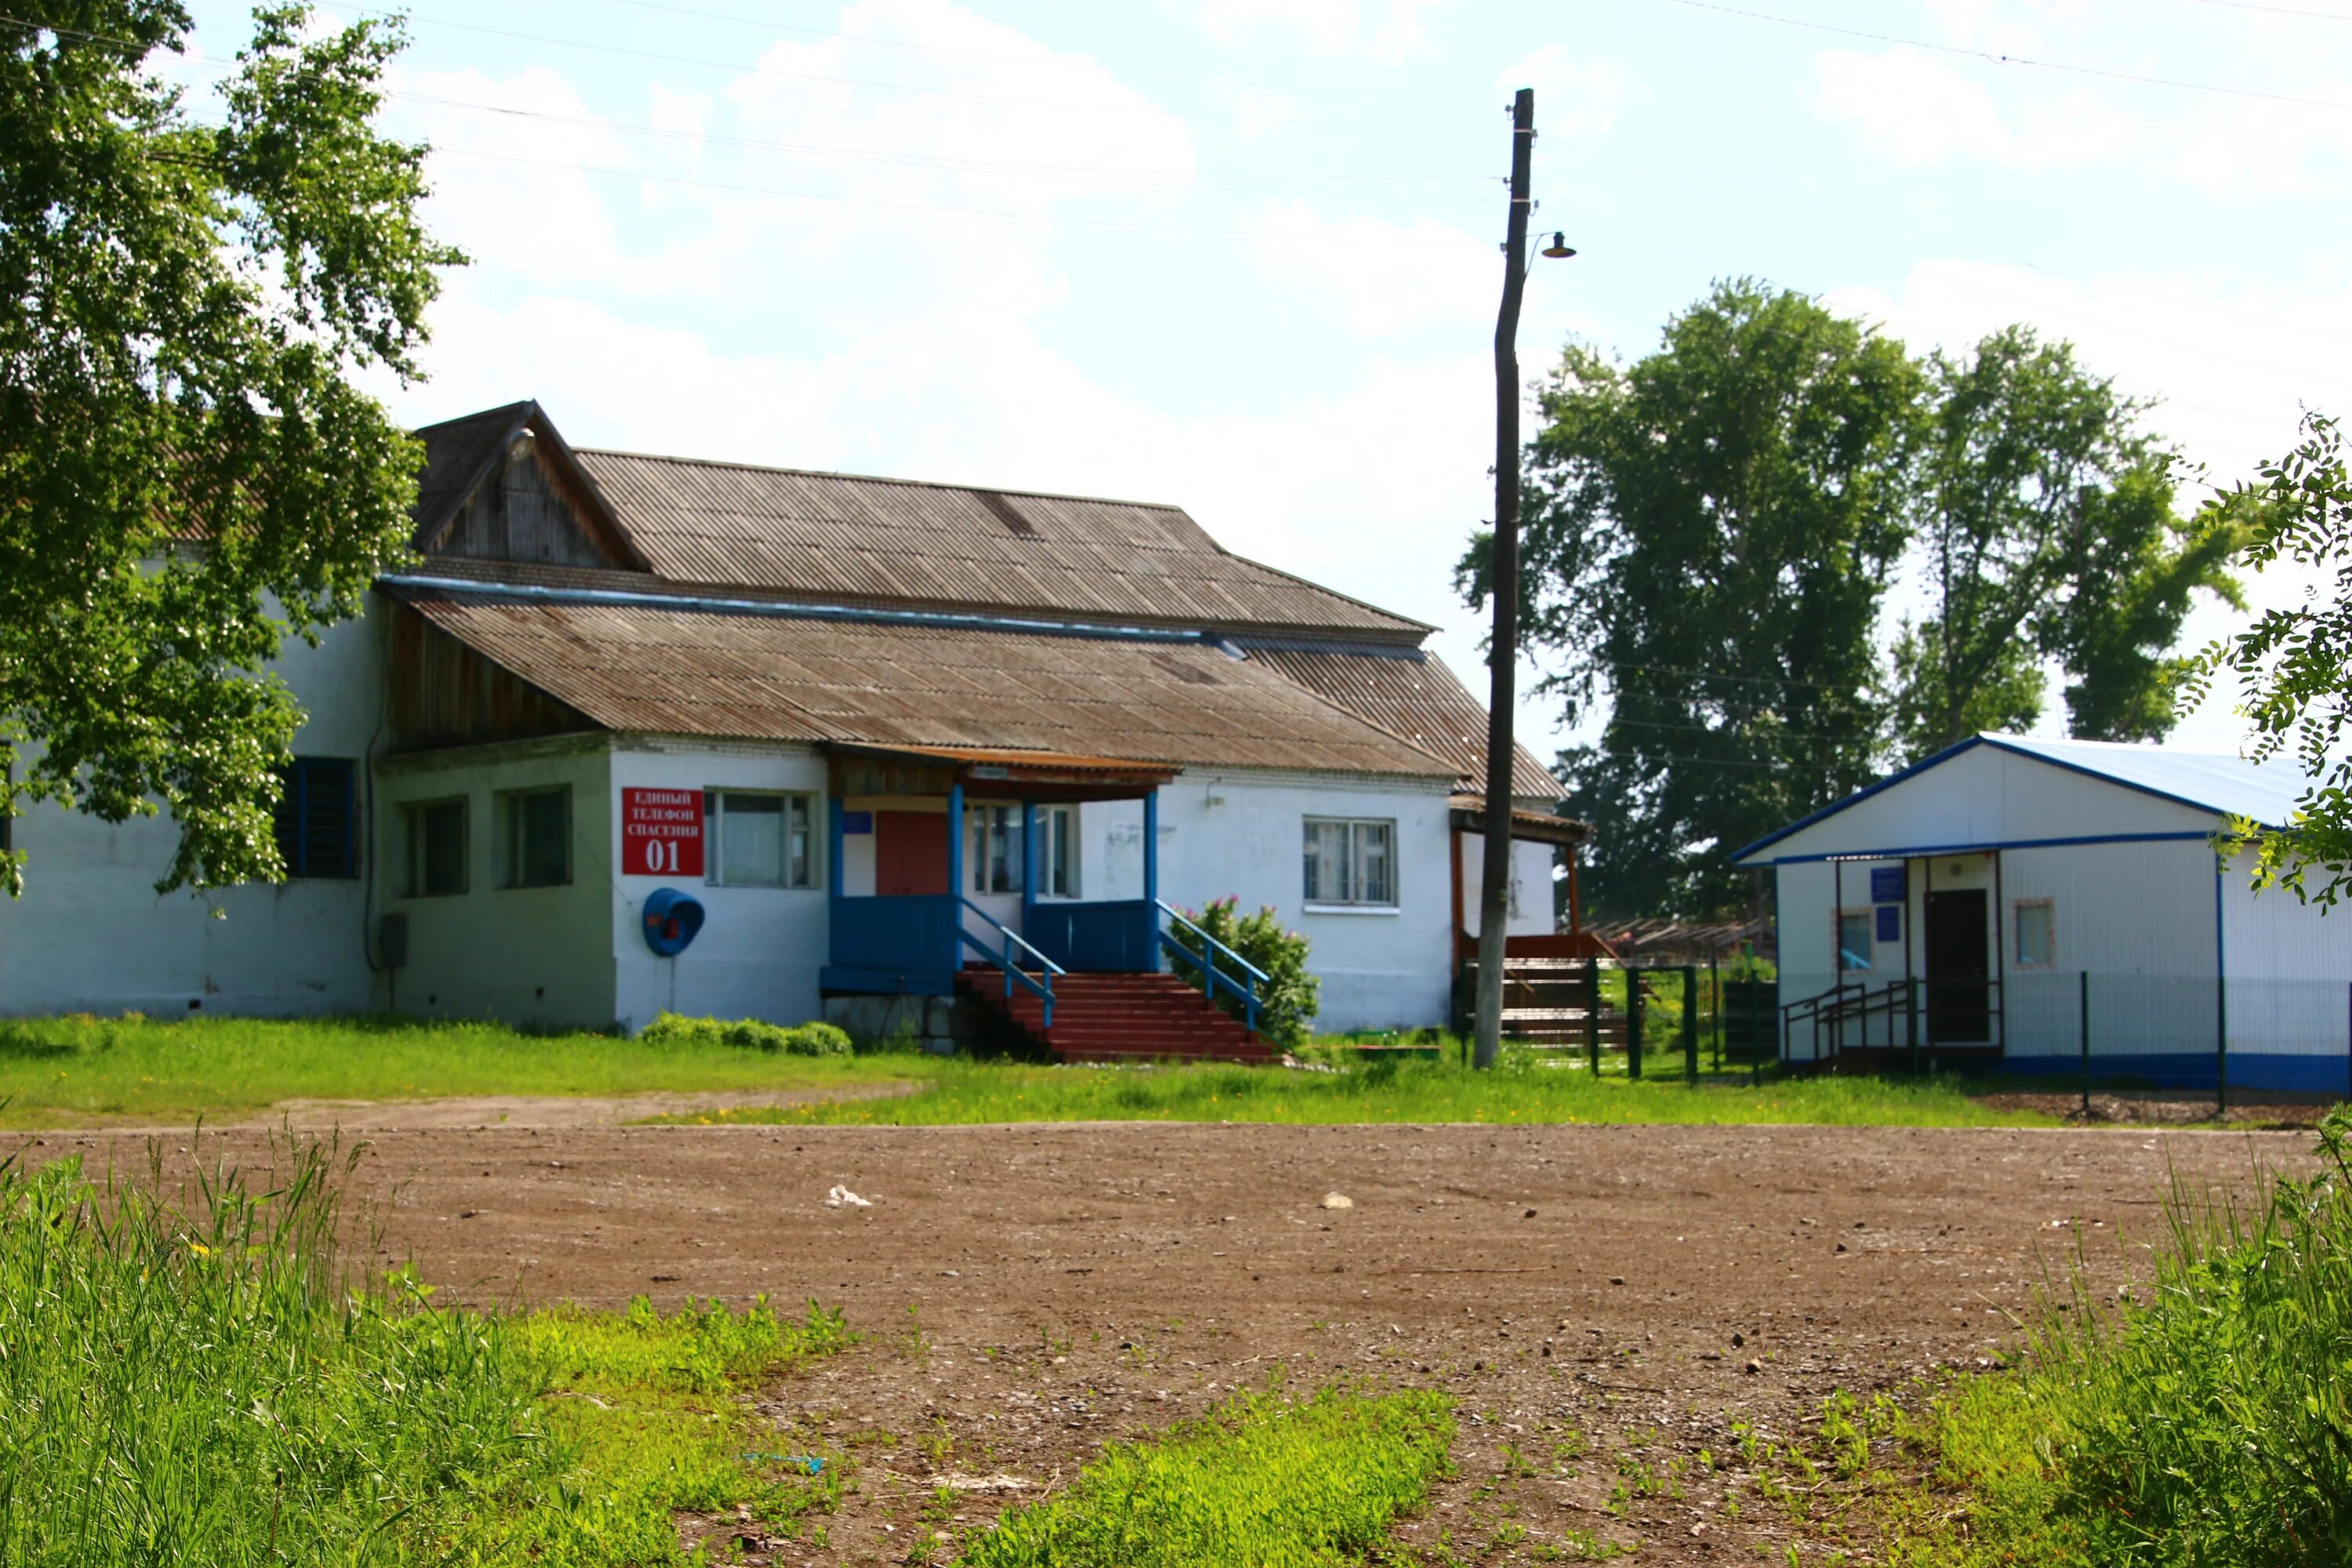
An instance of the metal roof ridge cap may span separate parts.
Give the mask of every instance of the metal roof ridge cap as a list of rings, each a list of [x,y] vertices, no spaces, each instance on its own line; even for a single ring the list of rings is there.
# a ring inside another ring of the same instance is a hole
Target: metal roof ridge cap
[[[732,598],[600,588],[509,584],[492,580],[441,577],[412,574],[386,574],[378,582],[391,586],[427,589],[481,596],[518,597],[550,601],[742,614],[774,618],[826,620],[886,625],[899,625],[1202,646],[1213,644],[1215,634],[1199,629],[1040,620],[955,612]]]

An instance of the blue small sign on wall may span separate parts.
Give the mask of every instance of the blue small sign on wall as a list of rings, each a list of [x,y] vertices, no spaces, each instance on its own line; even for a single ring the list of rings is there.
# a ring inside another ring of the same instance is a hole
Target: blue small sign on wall
[[[874,815],[869,809],[843,812],[843,831],[845,835],[871,835],[874,831]]]
[[[1875,941],[1882,943],[1893,943],[1901,942],[1901,906],[1888,904],[1877,906],[1875,910]]]
[[[1874,867],[1870,873],[1871,901],[1875,904],[1901,904],[1907,900],[1906,879],[1906,866]],[[1885,916],[1882,912],[1882,929]]]

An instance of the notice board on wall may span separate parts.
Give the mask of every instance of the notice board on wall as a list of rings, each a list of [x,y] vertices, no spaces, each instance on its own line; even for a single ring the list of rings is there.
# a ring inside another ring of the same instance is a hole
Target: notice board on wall
[[[704,795],[699,789],[630,788],[622,790],[623,829],[622,872],[628,875],[671,875],[699,878],[704,873]]]

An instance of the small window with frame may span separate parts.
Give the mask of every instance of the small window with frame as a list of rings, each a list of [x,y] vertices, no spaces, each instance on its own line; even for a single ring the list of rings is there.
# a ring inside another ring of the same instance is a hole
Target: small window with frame
[[[1038,896],[1046,899],[1076,900],[1082,897],[1080,837],[1081,814],[1077,805],[1056,805],[1046,807],[1041,814],[1039,852],[1042,862]]]
[[[1874,966],[1874,911],[1870,909],[1841,910],[1838,914],[1836,930],[1838,967],[1840,972],[1870,972]]]
[[[1019,893],[1022,889],[1022,807],[1013,805],[992,804],[973,806],[968,811],[967,878],[970,891],[976,893]]]
[[[501,792],[498,797],[499,886],[507,890],[565,886],[572,882],[572,793],[569,784]]]
[[[710,789],[705,792],[706,881],[715,886],[812,889],[820,885],[815,829],[817,798],[811,795]]]
[[[1394,910],[1399,905],[1394,858],[1395,823],[1391,820],[1308,817],[1304,822],[1304,901],[1309,908]]]
[[[351,759],[298,758],[280,775],[280,792],[274,820],[275,838],[288,879],[349,879],[357,876],[355,763]]]
[[[2050,899],[2021,900],[2012,903],[2012,964],[2020,970],[2053,969],[2056,966],[2054,904]]]
[[[457,798],[405,804],[402,808],[405,843],[404,897],[411,898],[458,896],[469,891],[469,854],[467,799]]]

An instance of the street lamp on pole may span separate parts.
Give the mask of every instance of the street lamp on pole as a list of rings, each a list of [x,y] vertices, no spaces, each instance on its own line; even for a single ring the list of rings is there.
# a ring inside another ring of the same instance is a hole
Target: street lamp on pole
[[[1494,616],[1490,649],[1489,733],[1486,757],[1478,952],[1474,1021],[1474,1066],[1490,1068],[1499,1057],[1510,874],[1516,658],[1517,653],[1520,383],[1515,342],[1526,277],[1534,123],[1534,91],[1522,88],[1513,102],[1513,144],[1504,289],[1494,345],[1496,397],[1496,500],[1489,584]],[[1576,254],[1558,230],[1541,254],[1562,260]]]

